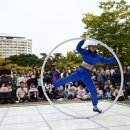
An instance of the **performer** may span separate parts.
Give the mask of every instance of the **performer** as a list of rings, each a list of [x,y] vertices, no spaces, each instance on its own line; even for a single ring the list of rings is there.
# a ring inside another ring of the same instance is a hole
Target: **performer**
[[[89,49],[85,49],[81,48],[85,41],[86,40],[83,40],[79,42],[76,48],[76,49],[82,56],[83,62],[82,64],[77,70],[67,77],[56,80],[53,85],[55,86],[53,87],[57,87],[56,88],[66,84],[66,83],[82,80],[82,81],[88,89],[89,93],[90,91],[93,107],[93,111],[96,112],[100,113],[103,111],[101,110],[97,107],[98,102],[97,93],[95,86],[91,78],[92,78],[92,73],[93,65],[95,65],[100,62],[102,62],[106,64],[109,64],[114,62],[117,60],[113,57],[109,58],[106,58],[98,54],[96,50],[97,48],[98,43],[94,41],[89,41],[87,44],[87,48]]]

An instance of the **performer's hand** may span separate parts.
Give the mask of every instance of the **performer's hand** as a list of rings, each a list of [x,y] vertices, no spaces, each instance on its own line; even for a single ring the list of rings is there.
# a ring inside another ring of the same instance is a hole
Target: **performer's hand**
[[[85,41],[87,40],[85,39],[89,37],[85,36],[83,37],[83,41]]]
[[[120,54],[119,52],[117,55],[118,58],[121,58],[122,56],[121,52]]]
[[[81,40],[86,41],[86,38],[82,37],[84,38]]]

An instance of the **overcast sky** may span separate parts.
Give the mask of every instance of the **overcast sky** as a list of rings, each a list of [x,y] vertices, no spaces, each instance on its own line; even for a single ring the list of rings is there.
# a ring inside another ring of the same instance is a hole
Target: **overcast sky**
[[[11,34],[9,35],[25,37],[28,39],[32,39],[32,52],[38,56],[40,52],[48,53],[58,44],[68,39],[73,38],[80,37],[81,35],[84,31],[84,25],[81,21],[83,17],[83,13],[84,14],[88,12],[98,15],[100,14],[102,10],[98,7],[99,3],[102,0],[0,0],[0,33]],[[77,41],[73,41],[73,43],[72,44],[68,43],[64,45],[55,51],[58,52],[65,53],[65,52],[75,48]],[[130,4],[130,0],[127,0],[129,5]]]

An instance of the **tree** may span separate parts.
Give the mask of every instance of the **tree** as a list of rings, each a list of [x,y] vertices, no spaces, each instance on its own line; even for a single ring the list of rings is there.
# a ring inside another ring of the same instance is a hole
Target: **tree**
[[[54,56],[52,57],[52,61],[54,65],[57,65],[58,64],[60,59],[62,55],[61,53],[53,53]]]
[[[61,69],[68,65],[71,65],[72,67],[79,66],[80,65],[82,61],[82,57],[81,56],[77,51],[74,50],[72,51],[67,52],[66,56],[61,56],[57,65],[58,68]]]
[[[45,60],[45,59],[47,55],[46,53],[40,53],[41,57],[42,56],[41,60]]]
[[[90,13],[84,14],[82,21],[85,25],[86,32],[83,33],[83,36],[88,36],[96,39],[101,41],[114,49],[118,49],[120,53],[124,53],[123,61],[130,59],[126,57],[130,57],[130,55],[128,54],[130,47],[130,6],[128,5],[127,4],[125,0],[121,0],[118,2],[113,1],[111,0],[107,0],[109,1],[104,1],[99,3],[99,8],[103,10],[103,11],[100,16],[95,15]],[[108,56],[110,56],[110,54],[107,50],[102,47],[99,47],[99,53],[100,53],[107,57]],[[129,62],[130,64],[130,61]]]
[[[40,63],[40,59],[38,59],[38,57],[34,54],[19,54],[21,55],[16,55],[10,56],[8,59],[12,62],[10,63],[16,64],[20,66],[30,66],[35,65]]]

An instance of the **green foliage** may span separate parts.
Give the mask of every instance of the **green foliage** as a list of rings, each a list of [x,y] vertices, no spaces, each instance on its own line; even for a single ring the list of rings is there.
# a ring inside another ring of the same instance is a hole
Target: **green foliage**
[[[12,64],[11,61],[4,58],[0,58],[0,69],[3,67],[1,65],[4,61],[6,64],[8,65],[6,65],[8,69],[11,69],[12,65],[15,69],[15,70],[20,69],[18,70],[23,70],[27,71],[31,69],[31,68],[26,66],[26,67],[19,66],[16,64]]]
[[[3,67],[1,66],[3,62],[7,63],[7,65],[8,65],[9,62],[10,64],[10,60],[5,60],[5,58],[0,58],[0,69]],[[9,68],[11,66],[7,66]]]
[[[60,69],[61,69],[66,66],[69,65],[73,67],[78,66],[81,64],[82,60],[82,59],[81,55],[77,52],[73,50],[74,51],[67,52],[66,56],[62,56],[58,63],[57,67]]]
[[[100,8],[103,10],[102,14],[99,16],[92,14],[89,13],[85,14],[82,20],[82,21],[85,25],[86,32],[83,33],[83,36],[88,36],[96,39],[101,41],[114,49],[117,49],[118,47],[119,52],[124,54],[124,58],[123,56],[122,60],[123,61],[129,60],[128,62],[130,63],[130,56],[128,52],[129,52],[130,46],[130,6],[124,1],[126,0],[120,0],[119,2],[111,1],[113,0],[110,0],[106,1],[100,2],[99,7]],[[103,54],[103,56],[110,56],[110,54],[107,50],[102,47],[99,47],[99,53]]]
[[[70,65],[73,67],[78,66],[81,64],[82,60],[82,59],[81,55],[77,52],[73,50],[74,51],[67,52],[66,56],[64,56],[60,53],[55,53],[51,56],[49,58],[46,64],[45,69],[46,70],[50,70],[53,64],[54,66],[55,64],[56,68],[60,69],[60,70],[64,68],[65,66]],[[44,59],[45,61],[45,58],[41,58]]]
[[[21,54],[19,55],[14,55],[9,57],[8,60],[10,60],[12,64],[17,64],[17,65],[25,67],[26,66],[32,66],[34,64],[39,64],[40,62],[40,61],[36,55],[34,54]]]

